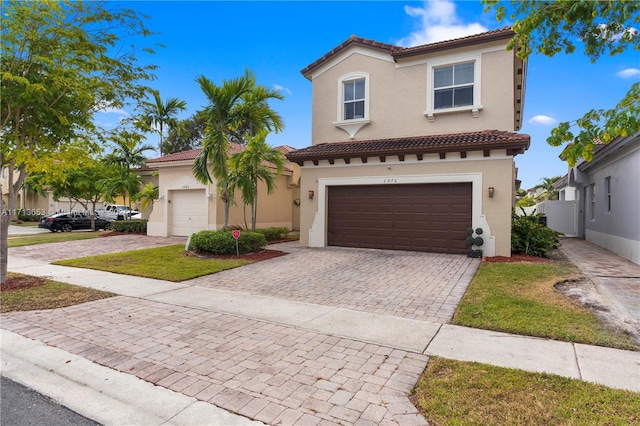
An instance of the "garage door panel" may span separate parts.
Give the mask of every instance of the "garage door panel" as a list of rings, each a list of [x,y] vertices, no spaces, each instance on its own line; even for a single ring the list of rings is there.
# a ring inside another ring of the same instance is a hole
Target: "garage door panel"
[[[171,227],[170,234],[174,236],[188,236],[193,233],[206,229],[207,225],[207,221],[206,198],[204,190],[178,190],[171,191],[170,200]]]
[[[471,183],[383,185],[329,187],[328,245],[351,247],[378,248],[455,253],[466,253],[466,231],[471,225]]]

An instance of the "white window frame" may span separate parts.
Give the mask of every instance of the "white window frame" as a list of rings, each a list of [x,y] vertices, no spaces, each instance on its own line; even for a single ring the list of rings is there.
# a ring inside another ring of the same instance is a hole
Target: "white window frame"
[[[604,182],[604,199],[605,213],[611,213],[612,201],[611,180],[611,176],[606,176]]]
[[[589,214],[589,220],[593,221],[595,220],[596,198],[596,187],[595,183],[591,183],[589,186],[589,201],[590,205]]]
[[[471,56],[452,56],[434,61],[427,62],[427,81],[426,108],[425,115],[430,121],[434,121],[436,115],[471,111],[473,118],[479,117],[479,111],[482,110],[481,95],[481,70],[482,66],[481,59],[481,55],[475,55]],[[434,108],[435,101],[434,72],[436,68],[461,64],[474,62],[473,100],[473,104],[467,106],[437,109]]]
[[[370,74],[365,72],[354,72],[342,76],[338,79],[337,114],[336,120],[333,124],[348,133],[351,139],[353,139],[359,130],[366,125],[370,123],[369,113],[370,99]],[[356,80],[364,80],[364,117],[355,119],[344,119],[344,83]]]

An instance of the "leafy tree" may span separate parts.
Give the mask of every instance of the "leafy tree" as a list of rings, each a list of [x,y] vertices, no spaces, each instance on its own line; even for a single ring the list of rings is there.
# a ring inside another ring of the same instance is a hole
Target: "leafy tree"
[[[142,18],[136,12],[99,1],[85,2],[68,1],[60,2],[38,2],[4,1],[2,7],[0,67],[2,100],[0,104],[0,168],[7,167],[10,177],[8,211],[14,211],[17,206],[17,195],[29,173],[40,171],[63,174],[63,168],[54,167],[60,159],[59,153],[65,145],[82,141],[87,145],[86,150],[91,151],[95,148],[90,145],[100,133],[93,119],[95,112],[108,107],[121,108],[130,100],[135,101],[143,98],[148,88],[140,83],[153,77],[151,73],[156,66],[139,64],[136,50],[131,41],[134,37],[151,35]],[[0,283],[6,281],[8,215],[0,215]],[[122,38],[127,38],[131,47],[122,50],[119,45]],[[0,197],[0,212],[6,208]]]
[[[178,122],[176,126],[169,129],[168,135],[163,142],[162,151],[165,155],[189,150],[200,146],[202,140],[204,135],[206,124],[206,117],[203,111],[197,111],[193,116]]]
[[[53,199],[58,200],[64,196],[80,204],[91,216],[91,230],[95,231],[96,204],[102,199],[105,194],[105,187],[102,182],[103,177],[109,173],[108,167],[104,163],[89,156],[85,156],[76,166],[67,170],[64,179],[56,176],[41,172],[31,174],[27,179],[28,184],[39,193],[43,195],[48,191],[52,191]]]
[[[176,115],[181,111],[186,110],[186,102],[177,98],[169,98],[163,103],[158,91],[153,91],[154,102],[144,102],[143,108],[145,124],[152,126],[156,126],[160,137],[159,148],[160,157],[163,155],[163,144],[164,126],[169,126],[169,128],[173,128],[177,126],[178,122]]]
[[[603,0],[581,1],[513,1],[509,4],[495,0],[484,0],[486,11],[494,9],[499,21],[507,17],[515,21],[513,28],[515,35],[508,45],[509,49],[518,48],[518,56],[525,60],[534,51],[551,57],[560,52],[573,53],[579,44],[583,46],[585,53],[593,63],[603,54],[616,55],[628,48],[640,51],[640,34],[637,29],[640,24],[640,1],[607,1]],[[626,137],[635,133],[640,127],[640,82],[635,82],[623,99],[610,109],[592,109],[574,121],[560,123],[546,140],[551,146],[559,146],[565,143],[572,143],[561,153],[572,168],[580,158],[590,161],[593,157],[593,150],[597,141],[607,143],[618,137]]]
[[[243,204],[251,206],[251,230],[256,231],[258,190],[258,185],[261,180],[266,186],[267,190],[267,194],[271,194],[274,190],[276,186],[276,179],[272,171],[275,166],[278,175],[281,174],[284,168],[284,156],[282,152],[270,146],[266,142],[267,131],[263,130],[253,137],[249,137],[246,148],[242,151],[233,155],[230,160],[233,187],[239,188],[242,194]]]
[[[206,126],[201,152],[195,160],[192,170],[196,179],[203,183],[210,183],[216,179],[220,197],[224,203],[224,230],[228,230],[229,207],[232,201],[233,194],[230,190],[228,177],[229,175],[230,141],[244,144],[246,135],[251,136],[263,129],[281,131],[284,127],[280,116],[269,106],[268,101],[272,99],[284,99],[281,94],[257,84],[254,75],[247,70],[243,76],[233,79],[224,81],[220,87],[203,76],[199,76],[196,80],[207,99],[209,104],[204,111],[206,118]]]
[[[141,179],[134,169],[145,165],[147,158],[144,153],[155,149],[149,144],[141,144],[144,137],[141,133],[134,130],[125,128],[119,130],[111,135],[109,139],[114,145],[114,150],[105,157],[105,163],[117,166],[116,173],[102,181],[105,186],[105,198],[112,201],[121,194],[125,199],[129,196],[128,206],[130,211],[132,198],[139,192],[141,184]]]

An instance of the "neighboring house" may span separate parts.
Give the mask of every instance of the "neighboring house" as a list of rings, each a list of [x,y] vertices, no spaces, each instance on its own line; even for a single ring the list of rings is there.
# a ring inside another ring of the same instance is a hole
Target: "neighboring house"
[[[159,188],[159,199],[154,201],[147,228],[147,234],[155,236],[186,236],[202,230],[215,230],[222,229],[224,222],[224,204],[218,196],[216,181],[210,184],[203,184],[196,180],[192,172],[192,166],[201,149],[199,148],[148,160],[146,169],[147,180],[153,175],[157,175],[157,184]],[[297,165],[286,162],[284,173],[276,178],[277,185],[273,194],[267,195],[265,184],[259,183],[257,222],[257,228],[276,227],[286,227],[290,229],[299,229],[299,169]],[[238,190],[235,195],[235,204],[230,207],[229,226],[239,225],[244,226],[245,218],[241,196]],[[241,151],[243,146],[231,143],[231,154]],[[250,208],[246,207],[246,222],[250,227],[251,221]],[[292,151],[291,147],[278,147],[285,153]]]
[[[573,222],[576,236],[585,239],[634,262],[640,265],[640,131],[626,138],[619,138],[606,145],[599,145],[591,162],[579,161],[569,172],[564,180],[557,183],[560,194],[564,194],[565,203],[573,200],[575,207],[571,212],[564,213],[561,220],[566,221],[568,216]],[[553,215],[551,212],[546,212],[550,221]]]
[[[353,36],[302,70],[302,74],[312,82],[312,146],[292,152],[287,157],[301,166],[301,244],[314,247],[339,246],[455,253],[467,253],[467,229],[482,228],[484,256],[511,256],[511,214],[515,199],[516,173],[514,157],[529,148],[530,136],[513,132],[520,129],[524,104],[526,64],[505,47],[515,33],[506,28],[463,38],[408,48],[403,48]]]

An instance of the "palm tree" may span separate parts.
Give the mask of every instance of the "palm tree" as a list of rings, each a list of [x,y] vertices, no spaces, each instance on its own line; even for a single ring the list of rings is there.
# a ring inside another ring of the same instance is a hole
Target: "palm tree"
[[[134,201],[140,201],[140,207],[141,211],[145,211],[151,206],[153,206],[154,200],[159,199],[159,187],[155,186],[150,182],[143,187],[141,191],[137,193],[134,197]]]
[[[126,196],[129,195],[129,212],[131,209],[131,199],[139,190],[141,180],[134,169],[145,165],[147,158],[144,153],[155,149],[150,144],[144,144],[140,145],[143,136],[139,133],[124,129],[111,135],[109,139],[115,146],[113,151],[105,157],[105,163],[111,165],[117,166],[119,172],[103,181],[107,189],[107,198],[114,198],[114,195],[123,195],[126,202]]]
[[[271,194],[275,188],[277,182],[271,170],[275,167],[279,176],[284,168],[284,156],[282,152],[272,147],[266,143],[266,137],[268,133],[266,130],[262,130],[255,137],[249,137],[246,149],[232,156],[230,160],[234,186],[240,189],[242,194],[243,204],[251,206],[251,223],[253,232],[256,228],[257,214],[258,184],[260,180],[265,183],[267,190],[267,194]]]
[[[207,122],[202,143],[202,150],[195,161],[192,170],[196,179],[203,183],[211,183],[216,179],[219,192],[224,205],[224,230],[228,230],[229,207],[232,201],[232,193],[229,186],[229,173],[230,141],[243,144],[247,135],[251,136],[256,132],[263,129],[278,132],[284,128],[281,117],[271,109],[267,102],[271,99],[283,99],[282,95],[276,91],[267,89],[257,84],[254,75],[247,70],[243,76],[233,79],[223,81],[221,86],[216,85],[202,75],[196,79],[210,104],[204,110]]]
[[[178,122],[176,116],[181,111],[186,110],[186,102],[177,98],[169,98],[163,103],[158,91],[153,91],[154,99],[155,102],[144,102],[143,107],[146,124],[150,126],[157,126],[158,132],[160,136],[159,148],[160,156],[163,156],[163,140],[164,126],[167,125],[171,127],[176,126]]]
[[[548,200],[556,200],[558,197],[558,190],[553,186],[555,182],[562,178],[560,176],[554,176],[556,177],[546,178],[546,177],[541,179],[542,184],[538,186],[545,191],[541,196]]]

